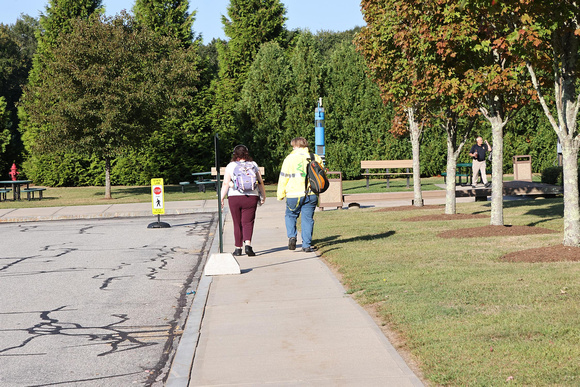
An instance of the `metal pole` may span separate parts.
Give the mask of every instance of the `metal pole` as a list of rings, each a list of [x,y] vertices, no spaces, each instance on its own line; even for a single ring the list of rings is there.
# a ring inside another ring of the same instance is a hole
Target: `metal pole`
[[[217,132],[214,137],[215,160],[216,176],[216,186],[218,205],[218,216],[219,226],[218,230],[219,236],[219,253],[223,253],[223,231],[222,218],[221,195],[220,167],[219,158],[219,138]]]

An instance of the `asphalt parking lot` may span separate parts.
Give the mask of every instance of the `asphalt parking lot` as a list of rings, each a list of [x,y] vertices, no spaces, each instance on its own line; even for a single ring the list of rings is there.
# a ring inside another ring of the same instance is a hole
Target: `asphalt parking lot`
[[[182,328],[207,256],[218,215],[210,213],[195,214],[166,216],[162,219],[173,227],[165,229],[148,229],[151,218],[90,219],[0,224],[0,231],[3,241],[0,252],[0,386],[39,386],[84,385],[89,386],[162,385],[170,366]]]

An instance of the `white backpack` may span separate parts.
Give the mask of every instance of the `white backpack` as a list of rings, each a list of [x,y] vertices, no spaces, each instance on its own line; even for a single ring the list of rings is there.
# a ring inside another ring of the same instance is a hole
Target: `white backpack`
[[[232,180],[234,184],[234,189],[235,189],[242,193],[255,190],[257,183],[257,175],[255,165],[251,162],[244,162],[236,161],[236,165],[233,172]]]

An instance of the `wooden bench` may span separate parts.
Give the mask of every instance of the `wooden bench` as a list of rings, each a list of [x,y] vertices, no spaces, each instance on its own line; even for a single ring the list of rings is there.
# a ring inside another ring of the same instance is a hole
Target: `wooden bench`
[[[5,189],[0,189],[0,201],[4,201],[8,200],[6,198],[7,193],[11,192],[11,189],[9,188],[3,188]]]
[[[410,177],[413,173],[409,171],[413,169],[413,160],[361,160],[361,169],[365,169],[365,173],[361,174],[366,177],[366,188],[369,189],[369,176],[386,176],[387,182],[387,188],[390,188],[389,177],[396,175],[403,175],[407,177],[407,188],[409,188]],[[385,169],[385,172],[371,173],[370,169]],[[404,172],[397,171],[392,173],[390,169],[405,169]]]
[[[220,176],[224,176],[226,168],[227,167],[220,167]],[[216,169],[217,168],[213,167],[211,169],[211,175],[213,176],[217,176]],[[265,175],[264,168],[265,167],[258,167],[261,175],[263,176]]]
[[[43,196],[43,192],[44,190],[45,192],[46,188],[38,188],[34,187],[36,188],[27,188],[22,190],[22,192],[26,192],[27,194],[27,200],[31,200],[34,199],[35,192],[38,192],[39,194],[39,200],[42,200]]]

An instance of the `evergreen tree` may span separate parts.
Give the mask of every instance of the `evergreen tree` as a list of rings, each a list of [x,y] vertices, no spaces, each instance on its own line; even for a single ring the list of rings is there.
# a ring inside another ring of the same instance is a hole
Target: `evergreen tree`
[[[249,71],[246,83],[242,91],[241,109],[246,113],[250,121],[248,136],[250,140],[249,145],[253,152],[255,160],[266,168],[266,176],[277,176],[282,162],[288,151],[289,141],[285,133],[284,123],[286,116],[286,107],[290,91],[290,80],[291,76],[290,67],[284,51],[277,42],[270,42],[263,45]]]
[[[332,54],[328,66],[326,93],[326,123],[327,165],[332,170],[342,171],[345,178],[352,178],[360,175],[360,161],[367,159],[384,159],[387,152],[387,141],[392,144],[396,144],[396,151],[410,155],[408,145],[401,149],[401,144],[405,145],[406,141],[394,139],[389,133],[390,116],[387,109],[382,102],[379,89],[366,74],[366,67],[362,56],[357,53],[353,44],[345,42],[339,45]]]
[[[136,0],[133,10],[137,22],[147,26],[158,34],[165,36],[172,36],[183,42],[184,45],[190,45],[193,40],[193,32],[192,28],[195,18],[195,12],[189,15],[189,0]]]
[[[290,90],[291,90],[286,108],[286,119],[284,125],[286,129],[284,138],[285,144],[289,144],[290,140],[295,137],[300,136],[309,139],[312,144],[312,150],[314,145],[314,110],[317,105],[318,98],[322,96],[322,80],[323,64],[322,57],[319,51],[315,37],[309,32],[305,32],[300,34],[290,54],[290,62],[292,74]]]
[[[237,114],[235,109],[236,103],[240,98],[240,93],[247,77],[247,72],[253,61],[261,45],[266,42],[272,41],[281,42],[284,36],[285,8],[279,0],[231,0],[227,9],[229,17],[221,16],[226,36],[230,38],[227,43],[222,41],[218,46],[219,68],[219,79],[214,87],[216,98],[212,111],[213,125],[222,135],[223,145],[228,148],[238,141],[243,126],[243,120]]]

